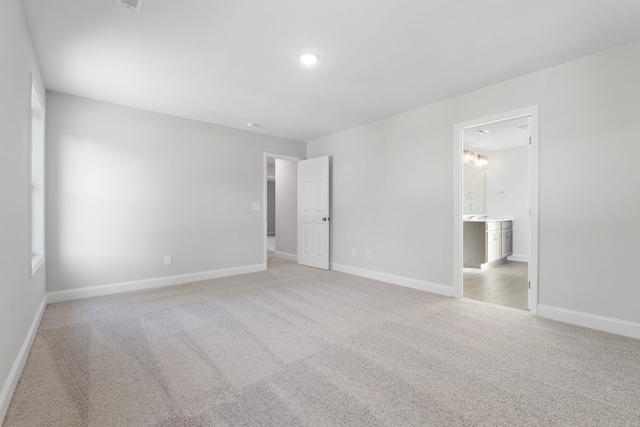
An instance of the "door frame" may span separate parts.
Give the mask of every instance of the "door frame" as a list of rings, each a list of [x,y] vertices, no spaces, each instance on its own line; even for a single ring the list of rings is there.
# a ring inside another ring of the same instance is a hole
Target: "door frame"
[[[263,245],[263,269],[267,271],[268,265],[267,231],[268,230],[267,221],[267,164],[269,158],[293,161],[298,162],[306,158],[275,153],[265,152],[263,154],[263,172],[262,176],[263,184],[263,199],[262,203],[263,221],[262,233]]]
[[[463,147],[464,129],[517,118],[529,117],[530,139],[528,163],[530,222],[530,234],[528,272],[528,278],[530,286],[528,293],[528,302],[529,310],[532,315],[538,315],[538,263],[539,259],[538,240],[539,219],[538,214],[539,183],[538,178],[538,106],[532,106],[476,119],[460,123],[454,125],[454,238],[453,275],[454,297],[463,298],[463,237],[462,233],[463,225],[462,217],[463,195]]]

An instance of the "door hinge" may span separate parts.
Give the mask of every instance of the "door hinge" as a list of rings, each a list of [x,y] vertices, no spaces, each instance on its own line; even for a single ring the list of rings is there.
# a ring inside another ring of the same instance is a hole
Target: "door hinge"
[[[531,283],[529,280],[528,285],[528,289],[531,289]]]
[[[529,137],[529,145],[531,145],[531,137]]]

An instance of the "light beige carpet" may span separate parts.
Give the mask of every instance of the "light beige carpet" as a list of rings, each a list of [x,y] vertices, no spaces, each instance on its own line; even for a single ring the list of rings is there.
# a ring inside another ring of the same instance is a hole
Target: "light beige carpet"
[[[320,271],[273,258],[270,271],[172,287],[49,305],[3,425],[8,426],[471,426],[552,426],[640,426],[640,341],[536,318],[521,310],[505,308],[465,299],[458,300],[334,272]]]

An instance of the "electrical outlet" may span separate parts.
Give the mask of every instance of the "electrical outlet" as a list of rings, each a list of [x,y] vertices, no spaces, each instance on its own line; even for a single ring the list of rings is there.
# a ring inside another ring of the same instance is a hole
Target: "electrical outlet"
[[[164,258],[164,264],[165,266],[173,264],[172,263],[172,259],[171,255],[166,255]]]
[[[253,211],[259,211],[260,209],[260,203],[256,203],[254,202],[252,206]]]
[[[356,250],[354,249],[352,249],[351,253],[352,257],[356,257]]]
[[[369,259],[373,258],[372,257],[372,255],[371,250],[367,250],[366,254],[366,258]]]

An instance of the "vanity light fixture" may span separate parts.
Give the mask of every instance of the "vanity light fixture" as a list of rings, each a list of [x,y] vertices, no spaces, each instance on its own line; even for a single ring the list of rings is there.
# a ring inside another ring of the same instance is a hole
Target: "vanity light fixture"
[[[464,149],[463,160],[464,158],[464,163],[468,164],[472,164],[476,159],[475,153],[473,151],[466,149]]]
[[[144,1],[145,0],[115,0],[115,3],[121,5],[138,12],[141,12]]]
[[[316,63],[319,59],[319,57],[316,53],[306,52],[299,56],[299,61],[305,65],[312,65]]]
[[[476,165],[480,167],[486,167],[488,163],[488,159],[487,156],[479,154],[477,157],[476,161]]]

